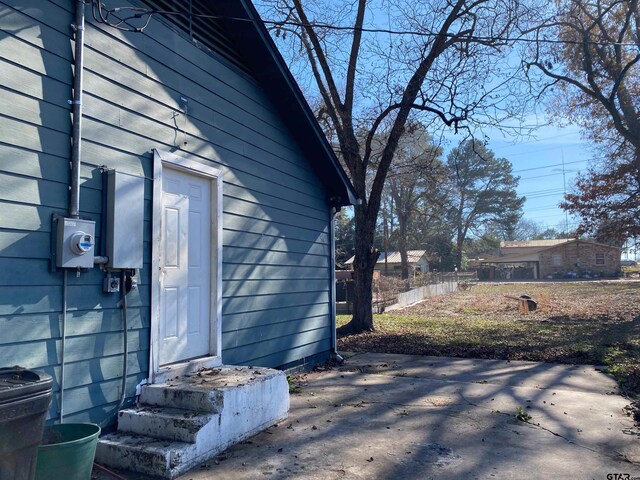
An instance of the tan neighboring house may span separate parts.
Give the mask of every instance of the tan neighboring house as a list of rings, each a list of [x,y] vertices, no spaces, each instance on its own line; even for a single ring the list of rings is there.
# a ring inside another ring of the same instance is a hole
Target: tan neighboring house
[[[533,279],[615,277],[620,273],[621,248],[588,240],[568,239],[551,240],[511,241],[501,242],[499,255],[485,258],[478,262],[478,275],[480,279],[490,280],[497,279]]]
[[[401,276],[401,260],[399,252],[389,252],[387,256],[382,251],[374,269],[384,275],[390,275]],[[429,271],[429,261],[427,255],[426,250],[407,250],[409,269],[409,275],[412,276],[418,273],[424,273]],[[345,262],[345,266],[352,269],[355,257],[353,256]]]

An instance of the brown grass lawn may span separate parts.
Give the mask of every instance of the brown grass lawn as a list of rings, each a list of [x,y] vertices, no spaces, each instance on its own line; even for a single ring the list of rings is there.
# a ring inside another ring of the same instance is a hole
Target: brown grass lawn
[[[612,281],[564,282],[552,283],[491,283],[475,285],[472,289],[431,298],[417,305],[396,311],[373,316],[376,331],[340,338],[337,345],[341,351],[363,351],[480,358],[510,359],[603,365],[619,380],[622,388],[631,394],[640,394],[640,281]],[[538,301],[538,310],[527,314],[518,313],[518,303],[504,295],[518,296],[526,293]],[[349,316],[338,316],[338,327],[348,321]]]

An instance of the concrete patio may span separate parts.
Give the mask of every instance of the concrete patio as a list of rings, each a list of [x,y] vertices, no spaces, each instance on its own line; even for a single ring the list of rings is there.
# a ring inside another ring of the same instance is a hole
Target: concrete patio
[[[624,410],[630,401],[617,394],[616,382],[591,366],[585,366],[380,354],[350,354],[340,368],[299,375],[300,392],[292,394],[289,418],[227,451],[181,477],[182,480],[269,478],[333,479],[346,478],[389,479],[512,479],[565,478],[596,479],[640,477],[640,433]],[[518,406],[532,417],[528,424],[516,419]],[[607,474],[626,474],[630,477],[614,477]],[[145,478],[123,474],[128,478]]]

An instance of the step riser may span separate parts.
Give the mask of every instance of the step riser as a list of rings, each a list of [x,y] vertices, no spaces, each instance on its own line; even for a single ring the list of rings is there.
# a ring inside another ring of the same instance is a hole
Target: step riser
[[[118,422],[118,431],[123,432],[182,442],[195,443],[199,431],[210,422],[218,423],[219,414],[197,415],[192,417],[166,416],[159,413],[155,414],[144,409],[140,411],[130,409],[119,412]]]
[[[145,405],[173,408],[177,408],[195,411],[217,413],[221,410],[223,403],[222,394],[218,391],[196,391],[180,389],[179,387],[164,387],[161,385],[148,385],[143,387],[141,393],[139,401]]]
[[[195,445],[174,444],[166,441],[166,447],[162,451],[155,441],[152,447],[146,447],[142,444],[138,445],[129,443],[124,444],[118,440],[109,437],[99,440],[96,451],[96,462],[113,467],[165,478],[173,478],[172,471],[178,466],[182,464],[181,459],[195,458]]]

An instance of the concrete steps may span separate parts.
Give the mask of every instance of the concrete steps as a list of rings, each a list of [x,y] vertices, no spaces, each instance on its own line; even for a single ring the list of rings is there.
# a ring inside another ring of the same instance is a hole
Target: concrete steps
[[[144,386],[139,397],[139,407],[119,411],[118,432],[103,436],[99,441],[96,456],[97,463],[165,478],[173,478],[216,455],[233,444],[241,441],[263,430],[287,417],[289,407],[288,384],[283,372],[263,368],[222,366],[171,379],[165,383]]]

